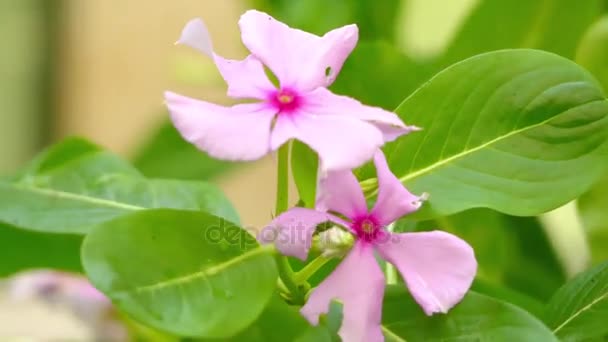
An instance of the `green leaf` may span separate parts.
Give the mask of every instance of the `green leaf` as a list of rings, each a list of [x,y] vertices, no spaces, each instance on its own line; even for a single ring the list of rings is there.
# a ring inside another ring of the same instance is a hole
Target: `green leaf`
[[[299,141],[292,141],[291,160],[291,165],[293,177],[298,190],[300,199],[302,200],[306,207],[313,208],[316,200],[317,175],[318,169],[318,158],[315,152],[305,144]]]
[[[110,173],[137,176],[141,175],[137,170],[127,162],[119,157],[104,150],[100,147],[82,138],[76,137],[70,137],[48,148],[33,159],[18,175],[17,179],[26,179],[29,177],[34,177],[66,166],[72,163],[88,166],[80,171],[87,171],[87,177],[92,177],[99,176]]]
[[[576,54],[576,62],[584,67],[592,73],[600,82],[603,86],[604,90],[608,91],[608,15],[606,15],[593,24],[587,31],[581,41]]]
[[[398,106],[403,99],[410,94],[432,75],[432,71],[428,65],[413,61],[391,45],[383,41],[371,42],[361,41],[356,47],[347,60],[335,82],[332,86],[332,90],[336,93],[351,96],[368,105],[378,106],[391,110]]]
[[[384,333],[387,341],[406,341],[410,342],[435,340],[440,341],[503,341],[507,342],[516,341],[528,341],[533,342],[558,340],[544,324],[529,313],[513,305],[470,291],[461,302],[446,314],[437,314],[430,317],[426,316],[405,290],[403,286],[393,286],[388,288],[384,299],[382,324]]]
[[[147,142],[140,147],[134,158],[134,164],[146,177],[205,180],[208,180],[223,175],[239,165],[238,163],[228,162],[214,159],[198,149],[193,145],[184,140],[168,120],[160,126],[158,130],[154,132]]]
[[[16,181],[10,182],[0,181],[0,202],[4,203],[0,208],[0,221],[25,229],[56,233],[85,233],[94,225],[137,210],[153,208],[170,208],[206,211],[238,223],[238,217],[234,209],[219,189],[213,185],[201,182],[187,181],[146,179],[135,169],[118,157],[80,140],[71,140],[53,147],[36,159]]]
[[[434,77],[403,102],[396,111],[406,122],[423,128],[422,132],[415,132],[387,145],[385,149],[391,170],[415,193],[430,192],[430,199],[417,216],[422,217],[450,214],[477,207],[487,207],[512,215],[530,216],[550,210],[566,203],[586,191],[607,168],[608,102],[594,79],[584,70],[574,63],[556,55],[536,50],[505,50],[480,55],[451,66]]]
[[[313,328],[303,317],[299,312],[297,308],[289,306],[276,295],[270,302],[256,322],[237,335],[228,339],[196,340],[202,342],[220,341],[247,342],[273,342],[296,341],[300,342],[311,341],[309,342],[323,341],[332,342],[330,332],[322,325]]]
[[[48,234],[21,229],[8,225],[0,223],[0,266],[0,277],[9,276],[15,273],[28,269],[32,269],[49,268],[75,272],[81,272],[80,254],[81,236],[66,234]]]
[[[84,269],[94,285],[111,298],[119,308],[136,319],[158,329],[179,335],[210,338],[228,338],[246,328],[259,317],[272,296],[276,285],[277,271],[271,249],[258,247],[256,242],[246,231],[219,218],[200,212],[193,212],[162,209],[137,212],[106,223],[96,228],[84,239],[82,255]]]
[[[439,64],[445,66],[480,53],[507,48],[537,48],[558,54],[568,58],[574,57],[575,51],[581,37],[587,28],[600,14],[602,10],[601,0],[590,0],[582,2],[567,0],[546,0],[540,1],[518,0],[481,0],[461,27],[446,51]]]
[[[0,182],[0,202],[5,203],[0,209],[0,220],[27,229],[46,232],[86,234],[92,226],[138,210],[154,208],[169,208],[208,211],[238,222],[235,211],[220,190],[213,185],[200,182],[169,180],[147,180],[143,178],[118,175],[110,175],[96,179],[81,179],[78,172],[70,172],[55,174],[40,179],[35,183],[20,183],[12,184]]]
[[[545,321],[558,337],[563,341],[586,341],[592,339],[602,340],[608,337],[608,326],[605,321],[608,316],[608,261],[577,276],[558,290],[547,305],[545,315]]]

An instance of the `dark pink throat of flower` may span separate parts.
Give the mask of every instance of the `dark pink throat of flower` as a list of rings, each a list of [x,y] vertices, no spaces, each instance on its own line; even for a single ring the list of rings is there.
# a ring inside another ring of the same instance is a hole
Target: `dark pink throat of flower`
[[[353,220],[351,228],[353,229],[356,234],[358,238],[368,242],[373,242],[378,238],[382,231],[381,227],[379,223],[373,216],[369,215],[364,216],[360,217]]]
[[[297,93],[289,89],[280,89],[273,94],[270,98],[271,104],[281,113],[290,113],[294,111],[298,107],[300,103],[300,99]]]

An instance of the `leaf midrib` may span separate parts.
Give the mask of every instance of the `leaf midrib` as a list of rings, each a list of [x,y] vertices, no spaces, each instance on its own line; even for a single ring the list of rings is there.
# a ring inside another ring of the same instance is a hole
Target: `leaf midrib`
[[[567,112],[575,108],[588,105],[597,102],[603,102],[607,99],[597,99],[580,104],[552,117],[535,124],[518,129],[474,147],[460,152],[449,157],[438,161],[421,169],[419,169],[404,176],[399,178],[402,184],[432,171],[454,160],[463,158],[477,151],[490,146],[498,142],[531,129],[542,126],[558,118]]]
[[[142,210],[147,208],[139,206],[126,203],[113,201],[105,199],[99,198],[53,189],[47,189],[35,187],[12,184],[8,184],[4,183],[3,185],[24,191],[45,196],[78,201],[84,203],[88,203],[104,207],[114,208],[134,211],[135,210]]]
[[[600,302],[606,299],[608,299],[608,289],[606,289],[606,292],[602,294],[589,303],[578,310],[564,321],[563,323],[556,327],[553,331],[554,334],[557,334],[558,332],[572,321],[582,314],[590,309],[595,305]]]
[[[273,246],[261,246],[247,252],[229,260],[205,269],[189,274],[173,278],[153,284],[134,287],[135,288],[119,291],[115,291],[115,293],[122,293],[122,292],[139,294],[147,292],[153,292],[165,288],[190,282],[200,278],[205,278],[209,276],[212,276],[221,272],[250,258],[252,258],[260,254],[269,253],[273,250]]]

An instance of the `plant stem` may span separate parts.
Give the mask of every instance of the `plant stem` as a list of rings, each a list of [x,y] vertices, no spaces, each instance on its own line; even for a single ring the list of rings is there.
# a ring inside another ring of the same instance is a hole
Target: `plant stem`
[[[276,198],[275,215],[277,216],[287,210],[288,206],[288,198],[289,154],[289,149],[290,147],[288,142],[278,149],[277,174],[277,187]]]
[[[295,274],[295,281],[297,284],[304,283],[326,263],[332,259],[321,255],[316,258]]]
[[[290,146],[288,143],[278,149],[277,172],[277,189],[276,196],[275,217],[287,210],[288,206],[289,154]],[[299,304],[303,302],[304,296],[301,292],[295,280],[294,281],[295,274],[287,258],[283,255],[277,254],[276,258],[276,262],[280,279],[289,292],[293,301]]]

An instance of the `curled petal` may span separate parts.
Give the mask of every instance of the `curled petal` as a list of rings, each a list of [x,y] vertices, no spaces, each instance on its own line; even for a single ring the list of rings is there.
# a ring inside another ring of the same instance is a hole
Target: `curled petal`
[[[192,20],[186,24],[177,43],[187,45],[200,51],[213,59],[221,74],[228,86],[227,95],[234,98],[247,98],[266,99],[275,88],[266,75],[263,65],[258,59],[251,55],[242,60],[236,60],[226,59],[216,54],[213,50],[211,39],[204,22],[198,18]]]
[[[271,124],[276,113],[274,109],[255,103],[238,105],[231,107],[225,107],[179,95],[171,92],[166,92],[165,97],[171,116],[173,124],[185,139],[215,158],[227,160],[256,160],[269,152]]]
[[[394,234],[387,234],[387,239],[377,243],[376,247],[383,258],[394,265],[400,272],[411,294],[427,315],[439,312],[444,313],[460,301],[469,289],[476,274],[477,264],[473,250],[466,242],[453,235],[440,231]]]
[[[320,37],[301,30],[291,28],[265,13],[253,10],[249,10],[241,16],[239,23],[243,42],[250,52],[270,68],[280,81],[282,87],[292,87],[302,91],[307,91],[319,87],[327,87],[333,82],[341,69],[345,60],[352,51],[358,40],[358,29],[356,25],[349,25],[331,31]]]
[[[312,236],[317,226],[322,223],[329,221],[345,226],[348,224],[340,219],[330,214],[309,209],[296,207],[291,209],[275,218],[271,223],[258,234],[258,241],[265,244],[274,242],[278,250],[284,255],[296,257],[303,260],[307,258],[309,249],[311,248]]]
[[[379,219],[382,225],[387,225],[405,215],[415,211],[421,206],[422,200],[419,196],[415,196],[409,192],[391,171],[388,166],[384,155],[379,149],[374,156],[374,162],[377,172],[379,191],[377,200],[373,209],[372,214]]]
[[[319,115],[334,115],[351,117],[366,121],[374,125],[383,132],[384,137],[384,141],[391,141],[402,135],[420,129],[414,126],[406,126],[396,114],[377,107],[365,105],[350,97],[346,96],[337,95],[324,88],[318,88],[306,95],[306,110]]]
[[[313,325],[318,325],[319,316],[328,312],[331,300],[339,300],[343,305],[343,319],[339,334],[343,341],[360,341],[375,342],[384,340],[380,327],[382,302],[385,284],[384,276],[375,259],[372,246],[360,242],[355,245],[351,251],[337,267],[311,294],[306,304],[302,307],[301,312]]]
[[[323,171],[349,170],[358,167],[371,158],[375,152],[383,143],[382,133],[372,125],[360,120],[346,117],[318,115],[302,112],[292,116],[286,115],[280,115],[277,120],[271,141],[271,146],[273,150],[289,139],[294,138],[302,141],[318,153]]]

